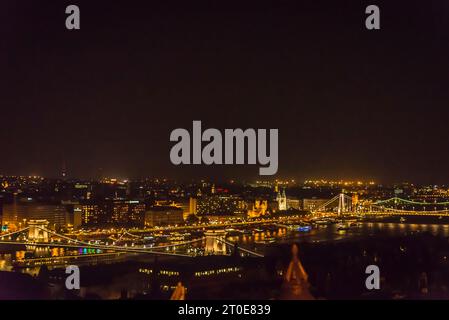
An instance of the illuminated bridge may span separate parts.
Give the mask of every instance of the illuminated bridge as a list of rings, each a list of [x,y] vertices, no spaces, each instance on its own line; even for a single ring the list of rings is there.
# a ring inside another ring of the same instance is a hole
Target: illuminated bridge
[[[77,240],[55,232],[46,227],[48,222],[40,220],[35,221],[30,221],[27,227],[17,231],[4,234],[0,234],[0,244],[33,246],[75,248],[98,249],[102,251],[110,251],[122,253],[130,253],[145,254],[192,257],[197,253],[193,251],[189,254],[180,253],[170,249],[196,244],[204,245],[206,254],[217,254],[224,255],[228,254],[229,249],[235,248],[249,255],[261,257],[261,254],[230,243],[225,239],[226,232],[217,230],[206,231],[204,237],[191,240],[156,246],[148,246],[144,245],[134,246],[107,244],[101,244]],[[136,238],[141,237],[124,232],[129,236]]]
[[[338,215],[349,214],[353,213],[357,211],[356,205],[353,205],[353,198],[343,193],[339,194],[321,205],[317,208],[311,211],[314,214],[333,213]]]
[[[360,213],[362,214],[377,215],[390,215],[409,216],[407,215],[416,216],[449,216],[449,202],[419,202],[396,197],[385,200],[378,201],[362,209]]]
[[[109,250],[117,252],[134,253],[143,253],[163,255],[169,255],[190,257],[191,255],[170,252],[158,251],[158,249],[165,249],[173,247],[183,246],[205,240],[202,238],[159,246],[154,246],[150,247],[144,246],[119,246],[111,244],[99,244],[77,240],[57,233],[44,227],[38,226],[29,226],[17,231],[0,235],[0,244],[19,245],[47,246],[73,248],[84,248],[105,250]],[[30,231],[31,229],[38,230],[39,238],[35,238],[34,236],[28,236],[35,233]],[[49,237],[53,235],[53,239]],[[56,242],[54,238],[58,239]]]
[[[339,216],[350,215],[354,215],[361,216],[365,215],[418,216],[449,216],[449,201],[443,202],[421,202],[394,197],[389,199],[377,201],[373,203],[359,203],[349,196],[341,193],[323,204],[311,213],[315,215],[334,213]]]

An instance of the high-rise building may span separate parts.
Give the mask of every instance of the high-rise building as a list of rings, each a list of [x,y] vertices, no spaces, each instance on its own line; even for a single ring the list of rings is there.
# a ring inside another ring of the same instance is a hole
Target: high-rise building
[[[121,226],[119,225],[128,226],[142,226],[144,221],[145,205],[144,203],[138,200],[107,200],[105,201],[86,201],[82,203],[74,205],[74,212],[81,213],[81,224],[91,226],[112,225]]]
[[[74,212],[80,213],[81,221],[81,225],[86,226],[86,225],[91,226],[105,224],[107,221],[107,211],[104,205],[97,203],[88,201],[82,204],[78,204],[74,205]]]
[[[183,211],[181,208],[173,206],[153,206],[148,209],[145,213],[145,217],[144,222],[145,226],[151,227],[156,226],[163,226],[174,225],[178,224],[183,223]]]
[[[189,202],[189,213],[191,214],[195,214],[196,216],[197,212],[197,199],[193,197],[190,197]]]
[[[49,228],[56,229],[66,227],[69,225],[71,220],[69,211],[67,207],[63,205],[38,203],[29,201],[31,202],[15,202],[11,204],[4,204],[3,209],[3,223],[11,230],[20,229],[26,226],[27,221],[32,220],[47,220],[49,223]]]
[[[137,226],[143,224],[145,208],[145,204],[137,200],[113,200],[112,213],[110,222],[114,224],[125,225],[133,225]]]
[[[81,227],[82,225],[82,212],[81,208],[78,207],[73,209],[73,218],[72,225],[74,229],[77,229]]]

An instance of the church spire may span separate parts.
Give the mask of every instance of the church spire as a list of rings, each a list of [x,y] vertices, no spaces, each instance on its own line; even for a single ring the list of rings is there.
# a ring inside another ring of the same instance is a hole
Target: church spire
[[[309,289],[310,285],[308,281],[308,276],[298,256],[299,249],[297,245],[293,243],[292,250],[292,259],[288,267],[284,280],[282,291],[281,299],[288,300],[312,300],[315,298],[310,294]]]
[[[285,192],[285,187],[282,192],[278,192],[277,195],[276,199],[278,203],[278,209],[281,210],[287,210],[287,200]]]

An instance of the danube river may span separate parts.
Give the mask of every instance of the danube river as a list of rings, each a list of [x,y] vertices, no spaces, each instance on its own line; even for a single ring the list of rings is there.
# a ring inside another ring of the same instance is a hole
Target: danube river
[[[311,230],[299,231],[294,228],[290,229],[274,225],[248,229],[243,232],[240,230],[228,229],[227,240],[245,248],[261,252],[268,246],[272,247],[277,244],[334,242],[371,238],[380,236],[385,237],[391,236],[392,237],[417,233],[428,232],[436,236],[449,237],[449,224],[438,223],[436,219],[430,223],[386,222],[379,221],[375,222],[361,222],[357,223],[353,226],[343,230],[339,229],[338,224],[320,225],[313,226]],[[5,271],[11,270],[12,266],[11,262],[14,260],[45,258],[69,256],[87,257],[92,256],[115,256],[113,253],[109,254],[97,249],[88,249],[84,248],[72,249],[68,249],[57,247],[39,247],[29,246],[25,247],[11,246],[0,247],[0,270]],[[130,258],[137,256],[131,253]]]
[[[355,241],[359,239],[373,238],[381,236],[382,238],[390,236],[394,237],[408,235],[418,233],[428,232],[436,236],[449,237],[449,224],[438,223],[438,221],[431,221],[431,223],[420,223],[380,222],[364,222],[358,223],[354,226],[344,230],[338,230],[338,224],[333,224],[321,226],[315,226],[309,231],[302,232],[283,228],[262,228],[267,230],[255,231],[250,235],[236,235],[228,237],[229,241],[237,243],[249,249],[254,249],[261,251],[266,245],[273,246],[277,244],[300,243],[307,242],[314,243],[344,241]]]
[[[428,232],[436,236],[449,237],[449,225],[435,219],[426,223],[390,221],[392,222],[375,221],[371,222],[360,222],[351,227],[341,230],[337,224],[321,225],[315,225],[309,230],[299,231],[295,228],[281,227],[274,225],[241,230],[228,229],[227,240],[240,246],[264,254],[267,249],[282,245],[296,243],[334,243],[344,241],[356,241],[361,239],[395,237]],[[89,264],[89,257],[96,257],[91,260],[93,264],[109,263],[113,261],[131,259],[135,258],[136,254],[118,254],[111,252],[106,252],[96,249],[88,249],[84,248],[70,249],[58,247],[12,246],[1,246],[0,251],[0,271],[13,271],[13,261],[27,261],[40,260],[44,265],[47,258],[49,268],[53,260],[55,266],[69,263],[62,257],[69,257],[79,259],[80,264]],[[39,265],[35,268],[15,268],[16,271],[36,274],[39,270]],[[205,245],[203,243],[195,246]]]
[[[168,257],[145,254],[118,254],[80,248],[76,250],[70,249],[41,247],[3,248],[0,254],[0,270],[28,274],[42,283],[49,283],[52,290],[43,289],[42,297],[56,299],[68,293],[64,291],[65,265],[72,264],[80,265],[82,277],[82,289],[77,295],[82,298],[109,299],[125,298],[138,299],[167,299],[179,281],[188,288],[188,298],[193,299],[275,299],[279,297],[285,271],[291,259],[291,243],[299,243],[300,257],[309,276],[312,293],[318,298],[332,299],[373,298],[422,298],[423,293],[438,298],[449,298],[449,226],[445,220],[407,220],[401,223],[397,218],[389,220],[357,222],[350,227],[342,228],[335,224],[315,226],[310,230],[275,225],[236,230],[229,229],[227,240],[242,247],[265,255],[265,257],[242,257],[236,250],[225,256]],[[378,264],[382,274],[382,291],[367,293],[364,284],[366,265]],[[19,261],[31,261],[35,258],[44,263],[30,267],[21,267]],[[42,272],[43,264],[48,271]]]

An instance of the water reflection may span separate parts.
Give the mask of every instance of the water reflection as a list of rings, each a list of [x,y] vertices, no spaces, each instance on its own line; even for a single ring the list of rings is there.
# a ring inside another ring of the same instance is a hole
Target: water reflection
[[[229,241],[239,244],[252,249],[256,248],[261,249],[263,240],[271,238],[275,238],[275,243],[287,243],[308,241],[311,242],[336,241],[348,239],[352,239],[362,237],[374,237],[379,235],[394,236],[404,235],[416,232],[429,232],[437,236],[449,237],[449,225],[435,224],[398,223],[369,222],[362,223],[355,227],[352,227],[346,230],[339,230],[336,224],[324,226],[315,226],[308,232],[300,232],[296,230],[290,230],[284,227],[279,228],[275,230],[254,231],[251,235],[246,234],[240,235],[235,235],[228,237]]]
[[[449,237],[449,225],[439,224],[376,222],[364,222],[344,230],[339,230],[337,224],[315,226],[309,231],[298,232],[298,228],[267,226],[262,229],[246,230],[241,230],[241,233],[234,233],[226,238],[229,242],[236,243],[245,248],[263,253],[266,248],[281,244],[297,242],[319,242],[336,241],[379,236],[397,236],[420,232],[428,232],[438,236]],[[70,248],[28,245],[27,246],[8,248],[0,247],[0,271],[10,271],[18,264],[23,263],[17,270],[21,272],[34,271],[32,267],[44,264],[63,264],[70,260],[59,258],[70,257],[85,257],[94,256],[98,257],[108,255],[111,259],[121,254],[101,252],[102,250],[90,248]],[[167,251],[187,250],[188,253],[194,251],[201,255],[201,242],[186,248],[167,248]],[[34,261],[34,265],[24,263]]]

